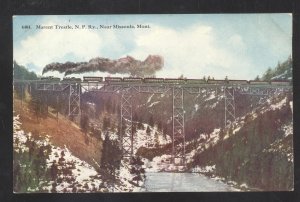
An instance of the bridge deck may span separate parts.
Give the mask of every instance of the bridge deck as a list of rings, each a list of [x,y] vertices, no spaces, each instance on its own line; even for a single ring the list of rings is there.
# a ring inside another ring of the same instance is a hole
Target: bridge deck
[[[126,87],[143,86],[147,87],[151,86],[162,87],[174,87],[191,88],[196,87],[194,88],[203,87],[209,88],[212,87],[239,87],[244,88],[248,87],[267,88],[287,88],[289,89],[293,87],[292,85],[272,84],[256,84],[234,83],[199,83],[195,84],[187,83],[164,83],[156,82],[158,83],[152,82],[148,83],[140,82],[105,82],[107,81],[100,82],[72,81],[57,81],[35,80],[13,80],[13,83],[32,83],[48,85],[66,85],[79,84],[82,86],[121,86]]]

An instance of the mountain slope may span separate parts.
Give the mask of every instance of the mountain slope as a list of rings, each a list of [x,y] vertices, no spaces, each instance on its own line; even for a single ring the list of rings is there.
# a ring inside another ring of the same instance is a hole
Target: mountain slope
[[[102,142],[93,137],[90,136],[83,133],[78,126],[61,115],[58,116],[58,122],[55,116],[50,111],[47,117],[43,118],[37,118],[33,111],[30,108],[29,103],[23,102],[21,108],[21,103],[19,99],[14,99],[14,112],[20,115],[20,121],[23,125],[22,124],[22,129],[27,133],[31,132],[33,137],[37,139],[44,138],[48,134],[50,140],[53,144],[62,148],[67,147],[74,155],[96,167],[98,167],[95,161],[99,164],[101,159]]]
[[[190,166],[193,167],[202,167],[213,166],[215,169],[210,173],[215,175],[225,177],[226,180],[234,180],[241,184],[245,183],[252,187],[258,188],[264,190],[293,190],[293,152],[292,107],[292,97],[290,93],[285,94],[280,94],[273,97],[244,117],[239,119],[225,130],[218,132],[216,137],[213,141],[209,139],[197,148]]]

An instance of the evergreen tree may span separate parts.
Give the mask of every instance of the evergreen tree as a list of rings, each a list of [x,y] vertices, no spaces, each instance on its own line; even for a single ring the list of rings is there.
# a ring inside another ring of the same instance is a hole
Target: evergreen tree
[[[106,131],[110,126],[110,118],[108,117],[104,117],[103,120],[103,130]]]
[[[120,166],[121,158],[121,151],[119,147],[118,148],[118,143],[115,141],[111,141],[109,138],[108,133],[106,133],[105,138],[103,144],[102,154],[101,161],[101,171],[103,172],[103,176],[105,181],[110,182],[114,181],[116,177],[115,174],[116,170],[118,170]]]
[[[51,167],[50,168],[50,173],[52,181],[55,181],[57,178],[58,170],[57,165],[55,159],[52,163]]]
[[[149,126],[147,126],[146,133],[149,137],[151,130]]]
[[[167,131],[168,127],[167,124],[164,124],[163,127],[163,134],[166,140]]]
[[[109,99],[106,103],[106,111],[110,113],[112,108],[112,104],[110,100]]]
[[[15,60],[14,62],[13,71],[13,75],[14,79],[25,80],[36,80],[38,79],[37,75],[33,72],[29,72],[26,68],[26,67],[19,65]]]
[[[138,124],[134,123],[132,125],[132,131],[133,135],[136,134],[137,130],[137,125]]]
[[[159,145],[159,141],[158,134],[159,133],[155,132],[154,139],[155,143],[155,147],[158,147]]]
[[[140,120],[138,123],[138,129],[144,130],[144,126],[142,122]]]
[[[81,128],[84,133],[87,134],[89,127],[89,120],[87,115],[83,115],[82,117],[81,115],[80,126]]]
[[[272,69],[269,67],[263,76],[263,80],[268,81],[270,81],[273,76]]]
[[[160,120],[157,124],[157,129],[161,131],[162,129],[162,122]]]
[[[136,112],[135,112],[132,118],[133,121],[138,122],[139,120],[139,118]]]
[[[130,173],[134,175],[134,177],[132,178],[133,182],[134,180],[139,187],[139,182],[144,180],[145,176],[145,171],[143,167],[144,163],[143,162],[139,156],[135,157],[132,157],[130,163],[131,166]]]
[[[149,125],[152,127],[154,127],[154,120],[152,115],[151,114],[149,121]]]
[[[49,170],[46,165],[47,161],[46,155],[47,157],[51,151],[47,146],[40,146],[35,144],[34,140],[28,138],[25,144],[28,150],[23,151],[17,148],[14,148],[14,158],[13,171],[14,169],[13,178],[13,186],[15,192],[26,192],[30,189],[35,189],[39,191],[44,191],[39,188],[49,181],[48,176]],[[41,182],[45,182],[42,185]]]

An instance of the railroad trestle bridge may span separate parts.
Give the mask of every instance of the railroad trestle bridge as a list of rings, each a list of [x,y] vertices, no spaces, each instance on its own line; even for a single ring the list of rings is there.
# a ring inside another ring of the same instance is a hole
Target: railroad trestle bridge
[[[222,94],[224,98],[224,127],[226,127],[230,122],[235,120],[235,93],[247,95],[267,96],[276,93],[289,91],[293,90],[291,85],[279,85],[272,84],[265,85],[217,83],[219,84],[190,84],[162,83],[118,82],[114,83],[100,82],[69,81],[67,82],[40,80],[14,80],[14,85],[21,85],[22,89],[22,94],[21,99],[23,99],[23,89],[28,87],[30,92],[32,87],[33,88],[38,91],[50,93],[54,91],[66,93],[68,94],[68,116],[80,116],[81,111],[80,108],[81,94],[85,92],[119,93],[121,97],[120,101],[121,121],[121,131],[120,143],[124,157],[131,157],[133,154],[133,146],[134,138],[132,123],[133,100],[136,93],[144,93],[159,94],[172,93],[172,122],[173,126],[172,135],[172,162],[178,162],[181,164],[185,164],[185,118],[184,99],[185,93],[194,94],[204,94],[202,92],[213,91],[217,94]]]

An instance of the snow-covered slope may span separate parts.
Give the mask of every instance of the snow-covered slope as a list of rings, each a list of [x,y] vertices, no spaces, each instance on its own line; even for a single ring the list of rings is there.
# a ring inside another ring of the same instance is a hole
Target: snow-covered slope
[[[138,129],[135,135],[134,140],[134,153],[141,147],[151,148],[160,147],[165,145],[171,143],[171,137],[167,135],[164,136],[162,132],[157,129],[157,126],[151,127],[151,126],[147,124],[143,124],[143,128],[145,129]],[[148,135],[146,131],[149,126],[150,132]]]
[[[14,143],[14,148],[15,152],[20,152],[29,151],[28,145],[26,144],[28,140],[34,141],[38,148],[48,146],[52,149],[46,161],[48,170],[51,170],[54,164],[56,166],[58,175],[55,181],[49,178],[48,181],[40,182],[44,186],[32,188],[28,186],[27,192],[56,192],[60,193],[67,192],[117,192],[140,191],[143,189],[129,182],[132,180],[133,176],[129,171],[129,166],[127,162],[122,161],[120,171],[116,174],[118,174],[115,186],[109,185],[104,182],[101,175],[90,165],[86,162],[74,156],[66,146],[63,148],[55,146],[50,142],[48,136],[44,139],[35,140],[30,133],[25,133],[21,128],[21,123],[19,120],[19,115],[16,115],[13,122],[14,126],[14,133],[13,137]],[[26,166],[21,163],[21,166]]]
[[[290,189],[292,176],[287,173],[292,172],[293,166],[293,123],[292,119],[293,105],[290,94],[278,93],[266,99],[245,116],[239,117],[225,128],[221,129],[215,129],[211,134],[201,134],[197,139],[187,142],[187,162],[194,166],[190,169],[195,172],[207,173],[214,176],[216,173],[225,176],[230,179],[243,180],[238,183],[245,184],[245,188],[249,185],[268,190],[279,190]],[[249,177],[247,173],[251,172],[256,169],[262,179],[255,181],[253,177]],[[270,169],[270,177],[265,179],[266,174],[261,174]],[[282,182],[282,175],[288,175],[287,182]],[[272,180],[279,180],[280,184],[272,183],[270,187]],[[268,168],[268,164],[272,168]]]

